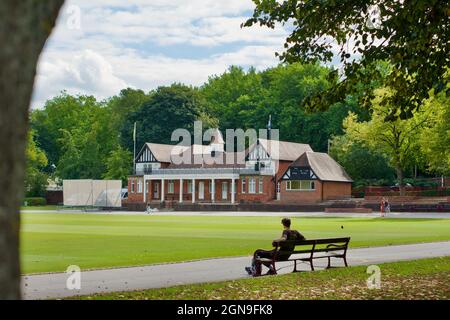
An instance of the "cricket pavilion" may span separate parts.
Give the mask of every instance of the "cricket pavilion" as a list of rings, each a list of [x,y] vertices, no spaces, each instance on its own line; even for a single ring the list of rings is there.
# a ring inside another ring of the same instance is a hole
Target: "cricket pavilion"
[[[351,197],[351,179],[342,167],[326,153],[314,152],[308,144],[297,143],[259,138],[243,152],[227,152],[224,147],[225,143],[220,131],[216,128],[209,144],[185,146],[151,143],[146,143],[135,158],[135,174],[128,177],[128,205],[167,207],[180,207],[185,204],[234,205],[253,203],[302,204],[320,203],[327,200],[346,199]],[[174,162],[174,154],[178,159]]]

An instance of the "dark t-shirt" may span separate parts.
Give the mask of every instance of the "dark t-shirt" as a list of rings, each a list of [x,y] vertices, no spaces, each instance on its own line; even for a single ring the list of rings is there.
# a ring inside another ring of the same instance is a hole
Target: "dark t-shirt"
[[[280,249],[281,253],[279,254],[278,255],[277,260],[287,260],[291,254],[295,247],[295,245],[289,244],[284,244],[282,240],[278,243],[280,244]],[[300,233],[296,230],[284,230],[282,234],[282,238],[287,240],[290,241],[301,240],[305,240],[305,237]]]

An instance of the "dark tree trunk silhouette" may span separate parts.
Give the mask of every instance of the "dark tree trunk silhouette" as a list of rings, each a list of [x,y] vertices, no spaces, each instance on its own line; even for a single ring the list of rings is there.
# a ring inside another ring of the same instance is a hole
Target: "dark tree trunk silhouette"
[[[37,61],[44,45],[53,28],[60,9],[64,0],[47,0],[43,1],[35,0],[1,0],[0,6],[0,148],[0,299],[20,299],[20,279],[19,240],[20,220],[19,213],[23,192],[25,165],[25,154],[29,117],[29,107],[36,70]]]

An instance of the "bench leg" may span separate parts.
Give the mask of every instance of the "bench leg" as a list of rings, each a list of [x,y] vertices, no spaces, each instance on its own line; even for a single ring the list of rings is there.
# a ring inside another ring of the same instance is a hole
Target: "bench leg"
[[[346,268],[347,266],[348,268],[347,259],[346,261],[346,256],[343,257]]]
[[[330,257],[326,257],[328,258],[328,262],[327,269],[331,268],[331,261]]]
[[[311,259],[310,261],[311,271],[314,271],[313,260]]]
[[[276,276],[277,272],[275,265],[275,261],[272,261],[272,265],[274,272],[274,273]]]
[[[297,262],[298,261],[294,260],[294,268],[293,272],[297,272]]]

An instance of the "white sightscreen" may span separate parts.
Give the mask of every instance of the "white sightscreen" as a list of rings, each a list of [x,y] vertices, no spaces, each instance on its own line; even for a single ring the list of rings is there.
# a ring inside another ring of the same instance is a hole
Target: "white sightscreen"
[[[120,180],[106,180],[107,185],[106,192],[106,207],[121,207],[122,191],[122,181]]]
[[[121,180],[63,180],[63,188],[64,206],[86,206],[109,207],[121,207]]]

